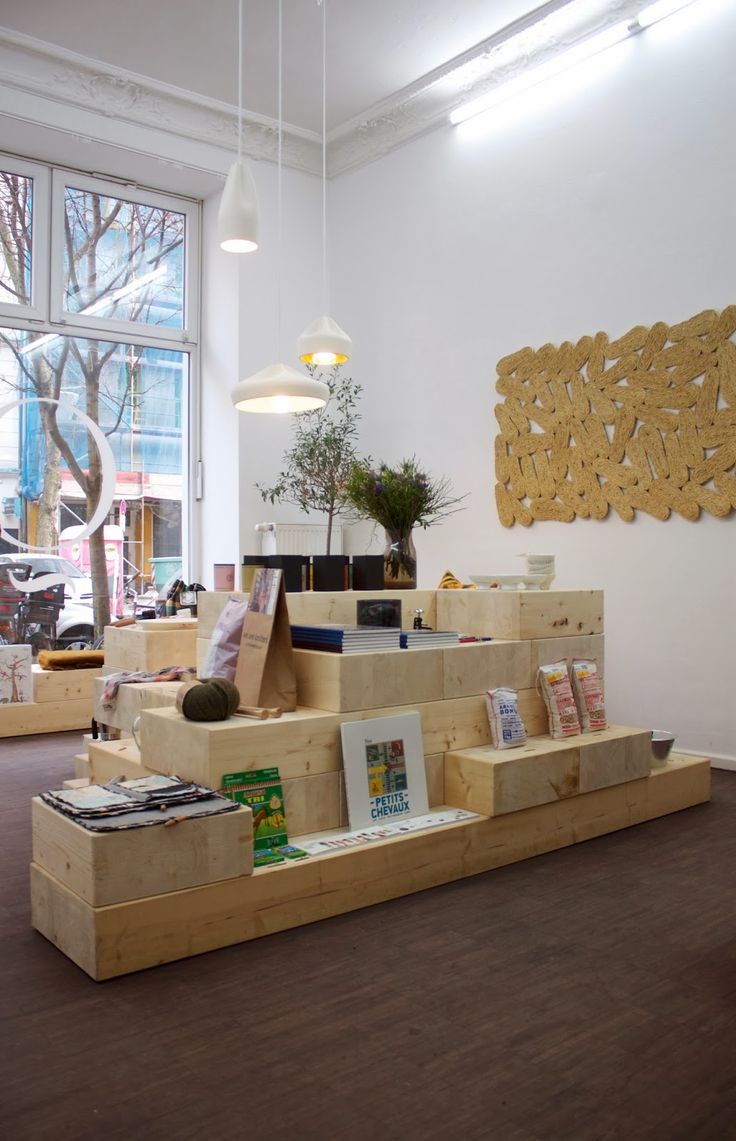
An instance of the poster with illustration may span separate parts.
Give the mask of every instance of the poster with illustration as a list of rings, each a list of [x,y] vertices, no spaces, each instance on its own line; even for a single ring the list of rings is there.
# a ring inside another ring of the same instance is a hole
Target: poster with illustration
[[[350,829],[357,829],[425,814],[429,811],[420,717],[419,712],[398,715],[344,723],[341,727],[343,757]]]
[[[16,645],[0,646],[0,704],[16,704],[33,702],[32,655],[31,646]]]

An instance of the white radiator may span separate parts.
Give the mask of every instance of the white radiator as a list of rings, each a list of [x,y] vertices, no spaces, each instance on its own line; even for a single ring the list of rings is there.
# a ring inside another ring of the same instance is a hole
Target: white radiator
[[[327,524],[299,524],[261,523],[256,526],[256,530],[261,536],[261,553],[317,555],[326,553]],[[333,524],[330,554],[342,554],[342,527],[338,524]],[[273,546],[275,538],[275,551]]]

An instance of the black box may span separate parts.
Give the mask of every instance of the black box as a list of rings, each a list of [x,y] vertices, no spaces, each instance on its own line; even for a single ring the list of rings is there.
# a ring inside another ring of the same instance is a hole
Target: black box
[[[384,590],[384,559],[383,554],[377,555],[352,555],[352,590]]]
[[[349,556],[344,555],[314,555],[311,560],[312,570],[312,587],[313,591],[334,592],[346,590],[348,585]]]
[[[309,560],[308,556],[300,555],[277,555],[265,556],[265,564],[270,568],[282,569],[285,589],[288,592],[301,592],[307,588],[307,580]]]

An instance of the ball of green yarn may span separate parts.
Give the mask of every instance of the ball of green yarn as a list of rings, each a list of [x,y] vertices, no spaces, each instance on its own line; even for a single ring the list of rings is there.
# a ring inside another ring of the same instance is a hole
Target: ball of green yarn
[[[180,709],[185,718],[195,721],[216,721],[226,719],[237,711],[241,696],[236,686],[225,678],[210,678],[190,686],[181,694]]]

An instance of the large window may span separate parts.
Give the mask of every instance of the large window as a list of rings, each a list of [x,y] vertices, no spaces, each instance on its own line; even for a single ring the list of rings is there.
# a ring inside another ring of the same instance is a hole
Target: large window
[[[106,574],[113,614],[120,611],[124,584],[132,581],[139,590],[153,579],[157,586],[187,558],[189,406],[196,359],[198,209],[195,203],[0,156],[0,411],[0,551],[14,552],[13,538],[42,547],[57,547],[86,571],[94,568],[94,541],[75,542],[75,535],[93,515],[100,496],[99,455],[82,416],[100,427],[112,451],[116,469],[114,495],[104,532],[105,557],[116,566]]]

